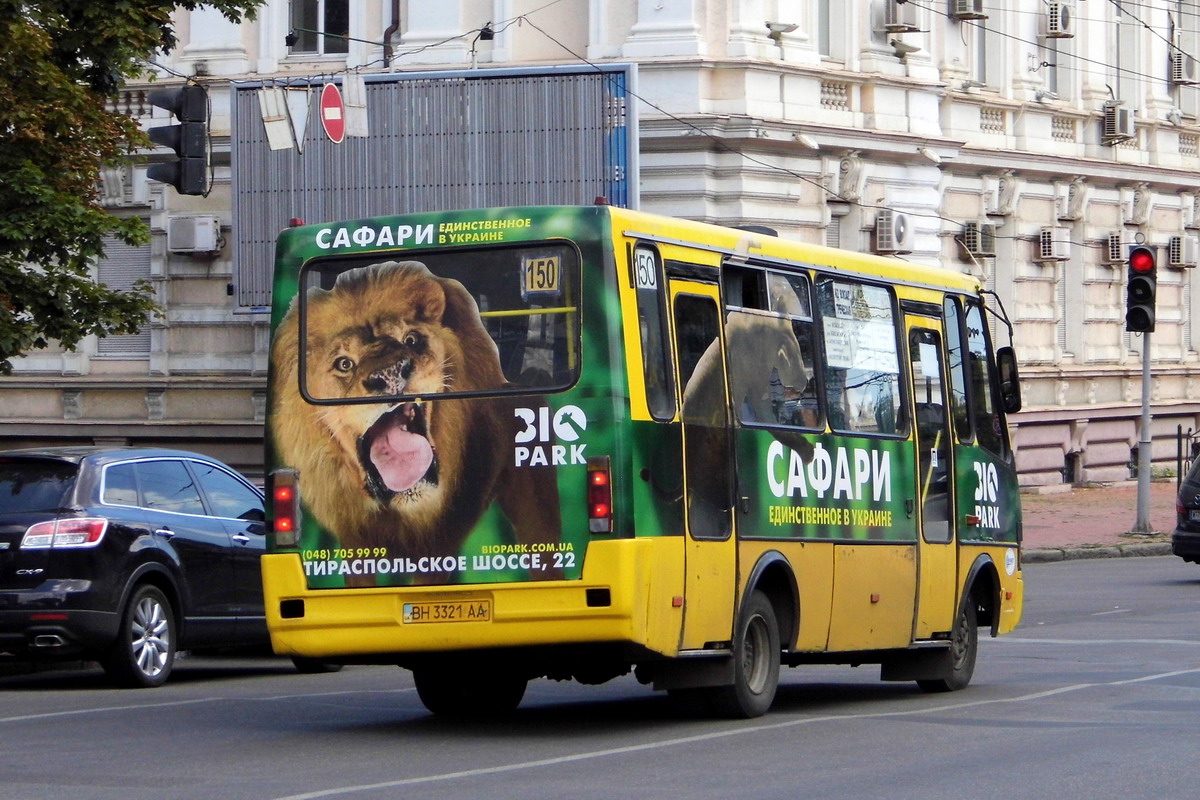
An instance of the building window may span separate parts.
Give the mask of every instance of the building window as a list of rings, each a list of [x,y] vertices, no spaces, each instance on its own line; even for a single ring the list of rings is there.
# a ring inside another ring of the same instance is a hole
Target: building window
[[[969,24],[969,34],[972,46],[971,70],[972,74],[971,79],[987,87],[989,83],[988,55],[987,38],[989,31],[982,25]],[[996,88],[994,85],[988,88]]]
[[[290,53],[343,54],[348,53],[348,43],[349,25],[348,0],[291,0],[291,33],[296,38],[290,49]]]
[[[1111,86],[1116,85],[1116,99],[1123,102],[1126,109],[1137,109],[1140,105],[1140,94],[1141,32],[1143,24],[1135,15],[1126,13],[1118,3],[1115,7],[1116,23],[1114,32],[1115,46],[1110,49],[1114,63]]]
[[[829,0],[819,0],[817,7],[817,41],[820,54],[827,58],[840,61],[845,59],[844,40],[844,32],[846,28],[846,21],[844,9],[840,3],[835,5]]]
[[[1200,17],[1200,4],[1193,0],[1180,0],[1174,12],[1172,32],[1171,65],[1181,59],[1195,59],[1200,39],[1198,17]],[[1188,83],[1174,83],[1176,106],[1187,116],[1195,118],[1200,110],[1200,92],[1195,85]],[[1185,74],[1188,79],[1193,76]]]
[[[962,22],[964,41],[968,44],[969,54],[968,59],[971,80],[990,90],[998,91],[1002,89],[1002,85],[1006,72],[1004,40],[1007,35],[1004,31],[1005,20],[1002,15],[994,15],[986,20],[966,20]]]
[[[136,281],[151,278],[151,249],[149,245],[132,246],[114,237],[105,237],[105,257],[97,263],[97,283],[106,284],[111,290],[131,291]],[[135,334],[110,335],[99,339],[97,353],[99,357],[122,358],[147,358],[151,350],[151,333],[148,325]]]
[[[1072,96],[1069,82],[1065,78],[1070,68],[1071,55],[1069,45],[1070,39],[1047,38],[1042,41],[1041,60],[1038,65],[1038,69],[1044,69],[1045,90],[1060,98],[1068,98]]]

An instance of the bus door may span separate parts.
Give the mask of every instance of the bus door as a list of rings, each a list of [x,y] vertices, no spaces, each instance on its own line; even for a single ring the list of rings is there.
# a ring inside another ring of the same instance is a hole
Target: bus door
[[[954,523],[954,473],[951,458],[952,451],[942,338],[941,321],[925,317],[908,316],[907,320],[913,399],[919,521],[918,548],[918,588],[915,639],[927,639],[937,632],[950,632],[956,611],[957,577],[956,533]]]
[[[677,370],[682,399],[680,415],[683,429],[685,521],[685,564],[684,615],[680,649],[702,649],[707,643],[731,640],[736,581],[736,545],[732,532],[734,485],[733,456],[717,285],[683,280],[670,280],[670,291]]]

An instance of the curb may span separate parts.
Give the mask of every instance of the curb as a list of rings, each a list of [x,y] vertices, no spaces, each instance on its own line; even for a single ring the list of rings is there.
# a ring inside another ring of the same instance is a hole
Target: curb
[[[1087,546],[1063,548],[1042,548],[1022,552],[1021,557],[1022,563],[1040,563],[1103,558],[1155,556],[1172,555],[1172,547],[1170,542],[1147,542],[1107,546]]]

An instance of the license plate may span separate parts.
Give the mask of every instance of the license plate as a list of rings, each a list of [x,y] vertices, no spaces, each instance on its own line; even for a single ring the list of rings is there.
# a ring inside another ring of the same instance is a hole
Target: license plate
[[[466,622],[489,622],[491,618],[490,600],[472,600],[468,601],[404,603],[403,608],[403,624]]]
[[[1190,521],[1195,522],[1200,522],[1200,509],[1193,509],[1189,510],[1188,517]]]

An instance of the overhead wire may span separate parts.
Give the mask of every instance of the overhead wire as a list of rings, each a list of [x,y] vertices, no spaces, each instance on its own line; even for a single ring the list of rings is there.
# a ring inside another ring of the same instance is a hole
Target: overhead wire
[[[821,190],[834,199],[859,208],[890,211],[894,213],[901,213],[897,208],[881,203],[874,203],[848,198],[830,188],[820,181],[784,166],[769,162],[739,149],[725,140],[714,135],[695,124],[674,114],[635,92],[626,89],[628,94],[665,117],[703,136],[721,150],[736,155],[749,162],[787,175]],[[531,20],[525,19],[526,23],[580,62],[600,71],[601,67],[575,52]],[[902,213],[912,216],[939,220],[963,228],[963,222],[936,212],[906,209]],[[997,234],[996,237],[1022,241],[1035,241],[1038,236],[1008,236]],[[954,240],[965,249],[960,233],[955,235]],[[1101,246],[1083,243],[1082,247]],[[972,254],[972,261],[976,261]]]
[[[969,19],[957,20],[949,11],[934,7],[920,0],[898,0],[929,11],[932,14],[977,27],[986,34],[991,34],[1016,41],[1037,48],[1042,48],[1041,44],[993,27],[989,27],[976,20]],[[1111,70],[1116,73],[1157,82],[1170,83],[1169,76],[1148,74],[1107,62],[1089,58],[1076,53],[1057,52],[1056,59],[1066,58]],[[1189,56],[1143,20],[1126,10],[1124,6],[1141,4],[1128,3],[1123,0],[1108,0],[1117,10],[1168,44],[1169,48],[1181,55]],[[1108,245],[1102,241],[1098,243],[1072,242],[1084,247],[1105,249]],[[1008,236],[997,234],[997,238],[1005,238],[1029,240],[1037,237],[1021,236]],[[946,220],[956,224],[962,224],[955,220]],[[1019,11],[1016,13],[1045,13]]]
[[[1044,46],[1039,42],[1022,37],[994,27],[990,27],[977,20],[971,19],[957,19],[950,13],[920,0],[904,0],[909,4],[926,10],[933,14],[967,25],[975,27],[989,34],[1021,43],[1039,49]],[[1116,73],[1158,82],[1169,83],[1169,76],[1149,74],[1108,62],[1087,57],[1077,53],[1060,51],[1055,55],[1059,58],[1065,58],[1110,70]],[[1151,26],[1131,14],[1126,14],[1133,20],[1162,38]],[[1164,39],[1176,51],[1183,52],[1168,41]],[[1108,0],[1119,8],[1118,0]],[[1036,13],[1019,11],[1015,13]]]
[[[898,211],[889,205],[848,198],[808,175],[741,150],[737,146],[690,121],[663,108],[649,99],[626,87],[626,93],[649,108],[711,142],[716,148],[764,168],[780,172],[820,190],[832,199],[865,209]],[[495,34],[503,33],[513,26],[527,24],[578,62],[603,73],[601,66],[576,52],[535,22],[530,16],[564,1],[550,0],[542,5],[524,13],[405,51],[393,51],[393,61],[472,36],[477,36],[490,27]],[[1057,52],[1056,59],[1065,58],[1136,77],[1156,81],[1168,81],[1168,77],[1148,74],[1070,52]],[[1107,0],[1118,10],[1167,43],[1173,51],[1184,52],[1146,22],[1127,10],[1128,6],[1151,7],[1122,0]],[[986,34],[1016,41],[1040,49],[1041,44],[984,24],[976,20],[965,19],[958,22],[980,28]],[[963,222],[935,212],[905,209],[903,213],[917,217],[936,219],[961,227]],[[906,0],[913,5],[948,19],[955,19],[949,12],[918,0]],[[364,70],[384,61],[380,59],[373,62],[330,72],[330,77]],[[160,64],[146,63],[180,77],[188,77]],[[997,234],[997,238],[1029,240],[1037,236],[1008,236]],[[1104,248],[1105,244],[1078,243],[1082,246]],[[1014,13],[1042,13],[1017,11]]]

